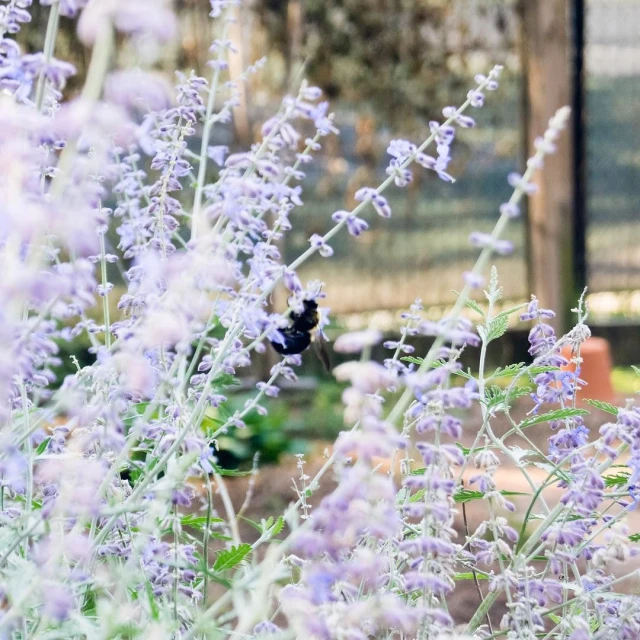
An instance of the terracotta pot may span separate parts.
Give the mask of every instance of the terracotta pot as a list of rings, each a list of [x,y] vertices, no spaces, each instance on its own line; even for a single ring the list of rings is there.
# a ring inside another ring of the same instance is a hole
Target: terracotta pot
[[[612,365],[611,353],[608,341],[599,337],[591,337],[580,347],[580,355],[583,360],[579,377],[587,383],[578,394],[578,401],[588,399],[598,400],[615,404],[616,398],[611,381]],[[562,351],[562,355],[569,359],[571,358],[571,348],[567,346]],[[575,365],[571,364],[563,368],[569,370],[575,370]]]

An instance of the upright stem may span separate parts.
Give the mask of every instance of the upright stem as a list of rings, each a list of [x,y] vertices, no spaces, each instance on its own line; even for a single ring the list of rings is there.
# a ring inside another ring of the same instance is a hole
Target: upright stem
[[[105,338],[105,346],[110,349],[111,345],[110,317],[107,287],[108,283],[106,261],[105,233],[100,233],[101,263],[101,279],[103,290],[103,312],[105,328],[104,332]]]
[[[109,22],[102,26],[94,46],[86,80],[81,95],[82,102],[95,103],[100,97],[105,77],[108,71],[114,44],[114,38],[113,27]],[[75,156],[77,152],[77,141],[67,145],[61,155],[58,165],[58,171],[52,181],[51,193],[54,198],[58,198],[63,194],[68,176]]]
[[[442,333],[438,336],[429,350],[418,370],[419,373],[426,371],[433,364],[437,352],[445,341],[445,334],[454,327],[467,300],[472,287],[467,282],[459,295],[450,313],[448,322]],[[510,217],[504,212],[498,220],[491,234],[488,244],[479,255],[472,269],[472,274],[477,275],[484,271],[493,252],[493,243],[501,237],[508,224]],[[413,392],[406,388],[387,419],[393,424],[408,407],[413,396]],[[520,184],[528,183],[535,171],[545,154],[544,150],[539,150],[534,157],[523,176]],[[509,205],[517,205],[524,195],[524,189],[519,185],[514,190],[508,202]]]
[[[37,85],[35,102],[37,111],[41,110],[43,105],[46,81],[45,72],[45,67],[48,66],[52,59],[58,32],[59,18],[59,0],[54,0],[51,6],[48,21],[43,51],[44,55],[44,60],[39,75]]]
[[[206,110],[199,159],[199,166],[193,206],[192,215],[191,240],[196,240],[202,225],[201,218],[201,211],[204,186],[208,161],[208,146],[214,122],[212,117],[215,104],[216,93],[217,93],[224,47],[221,45],[216,62],[209,93]],[[226,37],[228,24],[225,24],[222,37],[223,41]]]
[[[27,473],[27,481],[25,501],[25,511],[28,516],[32,509],[33,491],[33,463],[34,465],[33,454],[32,440],[29,435],[26,439],[26,445],[28,460],[26,469]],[[23,381],[21,391],[22,398],[24,429],[24,433],[28,434],[30,430],[30,420],[27,391],[25,383]]]
[[[212,485],[209,473],[205,473],[205,478],[207,502],[207,507],[205,528],[203,536],[203,561],[204,565],[203,580],[203,599],[202,606],[205,610],[207,606],[208,590],[209,568],[209,543],[211,519],[213,504]]]

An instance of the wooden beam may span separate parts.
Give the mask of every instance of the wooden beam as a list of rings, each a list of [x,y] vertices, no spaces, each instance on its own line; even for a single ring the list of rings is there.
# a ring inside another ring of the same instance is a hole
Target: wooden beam
[[[557,153],[547,158],[543,170],[537,173],[538,192],[528,200],[528,249],[531,292],[537,295],[543,307],[554,309],[557,313],[556,330],[565,331],[571,322],[570,310],[576,304],[576,287],[573,256],[574,252],[573,229],[574,165],[571,125],[559,140]],[[571,45],[569,16],[571,0],[521,0],[523,55],[523,66],[525,81],[524,118],[526,130],[527,158],[534,154],[534,139],[544,133],[550,118],[559,107],[572,104],[573,93],[572,88]]]

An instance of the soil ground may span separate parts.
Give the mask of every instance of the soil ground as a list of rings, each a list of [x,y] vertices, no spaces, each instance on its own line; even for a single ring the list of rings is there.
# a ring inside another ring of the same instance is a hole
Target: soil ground
[[[284,458],[278,465],[265,466],[254,479],[251,500],[245,512],[246,517],[256,522],[283,513],[291,502],[297,499],[293,481],[299,478],[300,472],[296,465],[296,458]],[[499,488],[528,495],[509,497],[516,505],[515,513],[503,512],[514,528],[519,529],[531,500],[531,488],[519,470],[502,458],[502,465],[496,475]],[[479,604],[477,589],[472,580],[460,582],[451,601],[450,611],[457,623],[467,622]],[[325,463],[332,443],[317,442],[305,459],[305,473],[313,478]],[[234,505],[237,511],[245,501],[250,480],[246,477],[229,477],[224,480]],[[469,448],[472,444],[481,422],[480,407],[476,407],[465,417],[462,443]],[[486,516],[486,503],[480,499],[466,504],[466,516],[471,532]],[[546,423],[528,429],[527,434],[533,444],[543,451],[547,451],[547,439],[553,432]],[[593,408],[591,415],[585,417],[585,422],[590,429],[593,438],[597,437],[598,428],[612,416]],[[329,471],[324,476],[317,491],[308,502],[315,506],[334,486],[333,472]],[[516,421],[524,418],[531,407],[531,402],[527,397],[515,403],[511,413]],[[239,521],[240,534],[243,541],[250,542],[258,537],[257,530],[244,520]],[[498,415],[491,423],[494,433],[498,436],[504,434],[510,425],[504,415]],[[544,492],[544,498],[549,506],[553,506],[562,494],[562,490],[554,487]],[[629,533],[640,532],[640,515],[632,511],[629,517]],[[541,469],[529,466],[528,471],[536,483],[542,482],[547,474]],[[504,606],[494,606],[493,622],[497,625],[504,612]],[[507,440],[507,444],[516,444],[525,449],[531,447],[516,436]],[[459,534],[463,534],[462,510],[459,506],[456,527]],[[624,573],[630,570],[627,562],[624,567]],[[618,572],[623,567],[613,567],[614,572]],[[481,587],[485,593],[487,588],[485,582]],[[465,475],[473,475],[474,468]],[[218,503],[217,508],[222,509],[222,505]]]

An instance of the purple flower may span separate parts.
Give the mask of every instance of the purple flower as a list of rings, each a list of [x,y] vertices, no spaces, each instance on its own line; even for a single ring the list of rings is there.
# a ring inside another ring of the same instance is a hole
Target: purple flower
[[[513,172],[508,175],[508,183],[513,187],[518,190],[522,191],[528,195],[533,195],[537,190],[537,185],[530,182],[526,182],[522,176],[515,172]]]
[[[253,634],[259,638],[266,637],[273,635],[277,635],[281,633],[281,629],[276,625],[269,621],[262,621],[254,626],[253,630]]]
[[[532,295],[531,301],[528,305],[526,312],[520,315],[520,320],[524,321],[536,319],[547,318],[551,318],[555,317],[555,313],[551,310],[539,309],[538,305],[538,301],[536,297]]]
[[[333,255],[333,250],[330,245],[327,244],[323,237],[322,237],[317,234],[313,234],[309,239],[310,245],[318,250],[319,254],[324,257],[329,257]]]
[[[69,618],[70,614],[76,605],[73,597],[66,586],[59,584],[50,584],[46,586],[46,593],[43,599],[44,604],[43,611],[44,616],[58,623],[60,623]]]
[[[483,106],[484,102],[484,95],[480,90],[475,89],[468,92],[467,97],[472,107],[478,108]]]
[[[395,185],[399,187],[404,187],[411,183],[413,179],[413,175],[410,170],[402,167],[402,163],[396,158],[392,158],[386,170],[387,175],[393,177]]]
[[[177,27],[176,17],[165,0],[138,0],[135,5],[125,0],[105,0],[101,2],[92,2],[88,3],[80,18],[78,26],[78,35],[85,44],[94,44],[102,28],[110,20],[117,30],[135,37],[150,37],[160,42],[167,42],[174,37]]]
[[[36,78],[41,74],[52,84],[55,89],[60,90],[65,86],[68,78],[76,74],[76,69],[72,64],[62,61],[53,58],[47,62],[43,53],[38,53],[34,54],[29,54],[22,57],[22,68],[25,74],[29,74],[32,78]]]
[[[383,196],[379,195],[375,189],[366,187],[359,190],[355,193],[355,199],[362,202],[366,201],[370,201],[378,214],[382,217],[387,218],[391,218],[391,209],[387,201]]]
[[[365,330],[343,334],[336,339],[333,346],[334,350],[339,353],[356,353],[361,351],[367,347],[373,346],[381,341],[382,337],[382,332],[375,330]]]
[[[490,248],[497,253],[501,255],[509,255],[513,250],[513,245],[511,242],[494,238],[489,234],[478,232],[472,232],[469,237],[469,239],[472,245],[479,248]]]
[[[505,216],[509,218],[516,218],[520,216],[520,208],[516,204],[508,203],[504,203],[500,205],[499,211],[500,209],[500,214]]]
[[[466,270],[463,274],[463,279],[465,283],[472,288],[476,289],[481,287],[484,285],[485,281],[484,277],[478,274]]]
[[[457,108],[453,106],[449,106],[444,108],[443,108],[442,112],[444,117],[448,119],[453,119],[453,121],[459,125],[464,128],[471,128],[475,126],[475,122],[473,118],[464,115],[458,112]]]
[[[171,88],[163,76],[137,70],[124,70],[110,73],[105,82],[105,98],[109,101],[131,111],[140,110],[144,112],[151,111],[160,111],[168,108],[171,103]]]
[[[347,227],[350,234],[357,237],[364,231],[368,229],[368,224],[363,219],[359,218],[352,212],[342,210],[332,213],[332,219],[334,222],[341,223],[346,222]]]
[[[411,158],[415,154],[417,150],[415,145],[407,140],[399,139],[394,139],[389,144],[387,151],[388,154],[397,160],[398,164],[402,164]]]
[[[59,0],[59,6],[60,15],[71,18],[75,18],[81,9],[85,7],[89,2],[89,0]],[[47,6],[51,6],[56,0],[40,0],[40,4]]]

